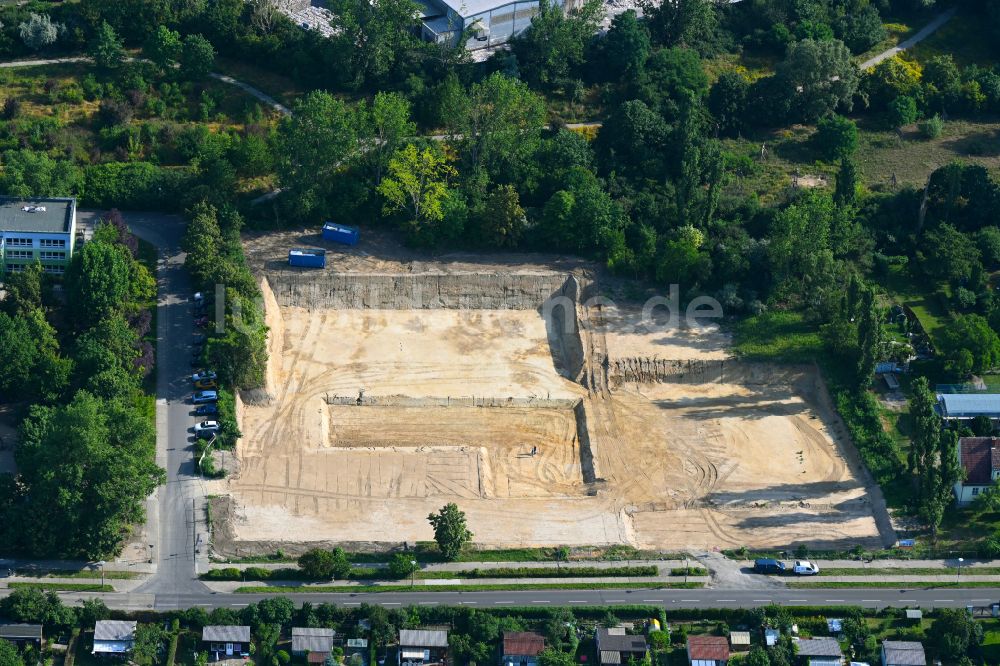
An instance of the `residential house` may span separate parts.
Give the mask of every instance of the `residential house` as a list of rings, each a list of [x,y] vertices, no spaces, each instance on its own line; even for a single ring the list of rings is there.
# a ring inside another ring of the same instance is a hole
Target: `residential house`
[[[63,275],[74,250],[76,235],[76,200],[71,198],[28,198],[0,197],[0,274],[23,271],[25,267],[38,261],[46,273]]]
[[[730,656],[729,643],[725,637],[696,635],[688,637],[687,651],[690,666],[726,666]]]
[[[545,648],[545,638],[535,632],[504,632],[501,649],[501,666],[537,666],[538,656]]]
[[[645,637],[638,635],[627,635],[624,628],[599,628],[595,636],[601,665],[610,665],[628,664],[630,660],[640,661],[646,656],[648,649]]]
[[[433,664],[446,664],[448,657],[448,632],[443,630],[418,629],[420,630],[399,630],[399,639],[398,662],[400,666],[427,666]]]
[[[344,647],[344,663],[351,663],[351,659],[356,655],[360,658],[362,664],[366,663],[369,657],[368,642],[368,638],[348,638]]]
[[[803,639],[796,642],[798,659],[805,666],[843,666],[843,654],[839,642],[833,637],[815,637],[810,639]]]
[[[18,648],[23,648],[29,645],[40,650],[43,639],[43,629],[42,625],[32,624],[0,624],[0,639],[3,639],[13,644]]]
[[[751,645],[750,632],[746,631],[732,631],[730,634],[730,646],[732,651],[748,651]]]
[[[217,661],[221,659],[234,658],[249,656],[251,639],[250,626],[220,625],[211,625],[203,628],[202,635],[202,649],[208,652],[212,661]]]
[[[965,472],[965,479],[955,484],[954,489],[958,505],[968,505],[977,497],[988,488],[992,486],[1000,475],[1000,438],[990,437],[964,437],[959,440],[957,451],[960,466]]]
[[[920,642],[912,641],[887,641],[883,642],[881,650],[881,660],[882,666],[926,666],[927,662],[923,646]]]
[[[98,620],[95,625],[92,654],[99,656],[107,656],[126,657],[134,648],[137,621]]]
[[[292,627],[292,656],[306,656],[309,663],[324,663],[332,650],[335,633],[333,629],[323,628],[314,628]]]

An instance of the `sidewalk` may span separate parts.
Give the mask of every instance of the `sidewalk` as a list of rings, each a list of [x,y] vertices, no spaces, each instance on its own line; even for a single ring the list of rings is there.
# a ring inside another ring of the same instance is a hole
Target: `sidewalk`
[[[664,570],[669,576],[669,570],[675,568],[684,568],[685,560],[647,560],[597,561],[575,560],[566,562],[550,561],[506,562],[447,562],[424,564],[420,566],[420,571],[469,571],[475,569],[520,568],[532,569],[551,568],[555,569],[590,568],[620,568],[632,566],[657,566],[663,575]],[[238,563],[230,564],[213,562],[208,565],[208,569],[219,569],[234,568],[242,570],[250,568],[260,568],[271,570],[297,567],[296,562]],[[362,569],[383,569],[389,566],[384,563],[353,563],[351,567]],[[705,566],[693,557],[686,560],[689,567],[703,567]]]

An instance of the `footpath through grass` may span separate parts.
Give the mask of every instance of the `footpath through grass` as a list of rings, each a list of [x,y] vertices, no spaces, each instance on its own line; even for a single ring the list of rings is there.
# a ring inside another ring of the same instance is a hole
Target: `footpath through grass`
[[[646,590],[661,589],[694,589],[701,588],[705,585],[699,582],[677,583],[558,583],[536,584],[495,584],[473,585],[423,585],[419,586],[403,585],[299,586],[243,586],[236,589],[235,594],[266,594],[337,593],[350,594],[363,593],[410,592],[475,592],[498,591],[556,590],[640,589]]]

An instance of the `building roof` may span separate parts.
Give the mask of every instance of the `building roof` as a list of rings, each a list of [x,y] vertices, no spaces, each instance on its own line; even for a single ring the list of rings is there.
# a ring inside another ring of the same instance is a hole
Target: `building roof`
[[[706,660],[715,661],[728,660],[730,656],[729,644],[725,637],[715,636],[705,636],[697,635],[688,637],[688,652],[691,660]]]
[[[733,645],[750,645],[750,633],[747,631],[732,631],[730,634],[730,643]]]
[[[907,619],[922,619],[922,609],[906,609],[905,613]]]
[[[600,660],[601,664],[621,664],[621,654],[619,651],[609,650],[602,650],[600,653]]]
[[[534,632],[503,632],[503,655],[536,656],[545,649],[545,642],[544,637]]]
[[[765,641],[768,646],[773,646],[777,643],[780,633],[777,629],[769,628],[765,628],[764,633]]]
[[[229,642],[250,643],[250,626],[222,625],[212,625],[203,627],[202,641],[221,642]]]
[[[926,658],[923,646],[920,642],[912,641],[883,641],[883,648],[885,655],[885,661],[886,665],[903,666],[926,666]]]
[[[798,652],[799,656],[814,657],[842,657],[843,655],[839,642],[835,639],[830,637],[817,637],[819,638],[804,639],[797,642]]]
[[[600,627],[597,631],[597,640],[598,646],[601,651],[613,651],[634,653],[645,652],[647,648],[645,637],[636,635],[630,635],[614,633],[610,630]]]
[[[15,640],[23,640],[27,639],[42,640],[43,625],[31,624],[2,624],[0,627],[0,638]]]
[[[0,231],[11,232],[66,233],[71,232],[76,202],[74,198],[26,198],[0,197]]]
[[[448,647],[448,635],[447,631],[441,630],[420,630],[399,630],[399,646],[428,647]]]
[[[487,11],[514,4],[514,0],[430,0],[429,4],[433,5],[438,4],[445,8],[464,18],[468,18]],[[527,6],[526,0],[520,1]]]
[[[985,415],[1000,419],[1000,394],[942,394],[938,396],[939,406],[942,411],[942,416],[956,418],[969,418],[979,415]]]
[[[297,653],[300,652],[320,652],[329,653],[331,650],[335,633],[333,629],[323,628],[314,628],[292,627],[292,651]]]
[[[307,663],[325,663],[326,659],[330,656],[330,651],[310,651],[307,656]]]
[[[963,485],[991,485],[993,471],[1000,468],[1000,438],[986,437],[962,437],[959,442],[960,462],[966,473],[966,479]]]
[[[137,621],[98,620],[95,624],[94,641],[133,641],[137,625]]]

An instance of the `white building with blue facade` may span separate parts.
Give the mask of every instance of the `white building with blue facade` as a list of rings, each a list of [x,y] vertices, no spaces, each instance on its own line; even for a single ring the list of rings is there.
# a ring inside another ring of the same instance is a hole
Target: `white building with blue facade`
[[[74,250],[77,218],[76,200],[72,198],[26,198],[0,197],[0,275],[24,270],[28,266],[38,261],[46,273],[57,275],[64,273]]]
[[[510,38],[521,33],[529,27],[532,19],[539,12],[539,1],[533,0],[416,0],[420,6],[424,40],[452,46],[463,46],[459,43],[466,30],[468,34],[464,47],[470,50],[482,49],[507,42]],[[565,6],[568,10],[579,6],[581,0],[551,0],[555,6]]]

